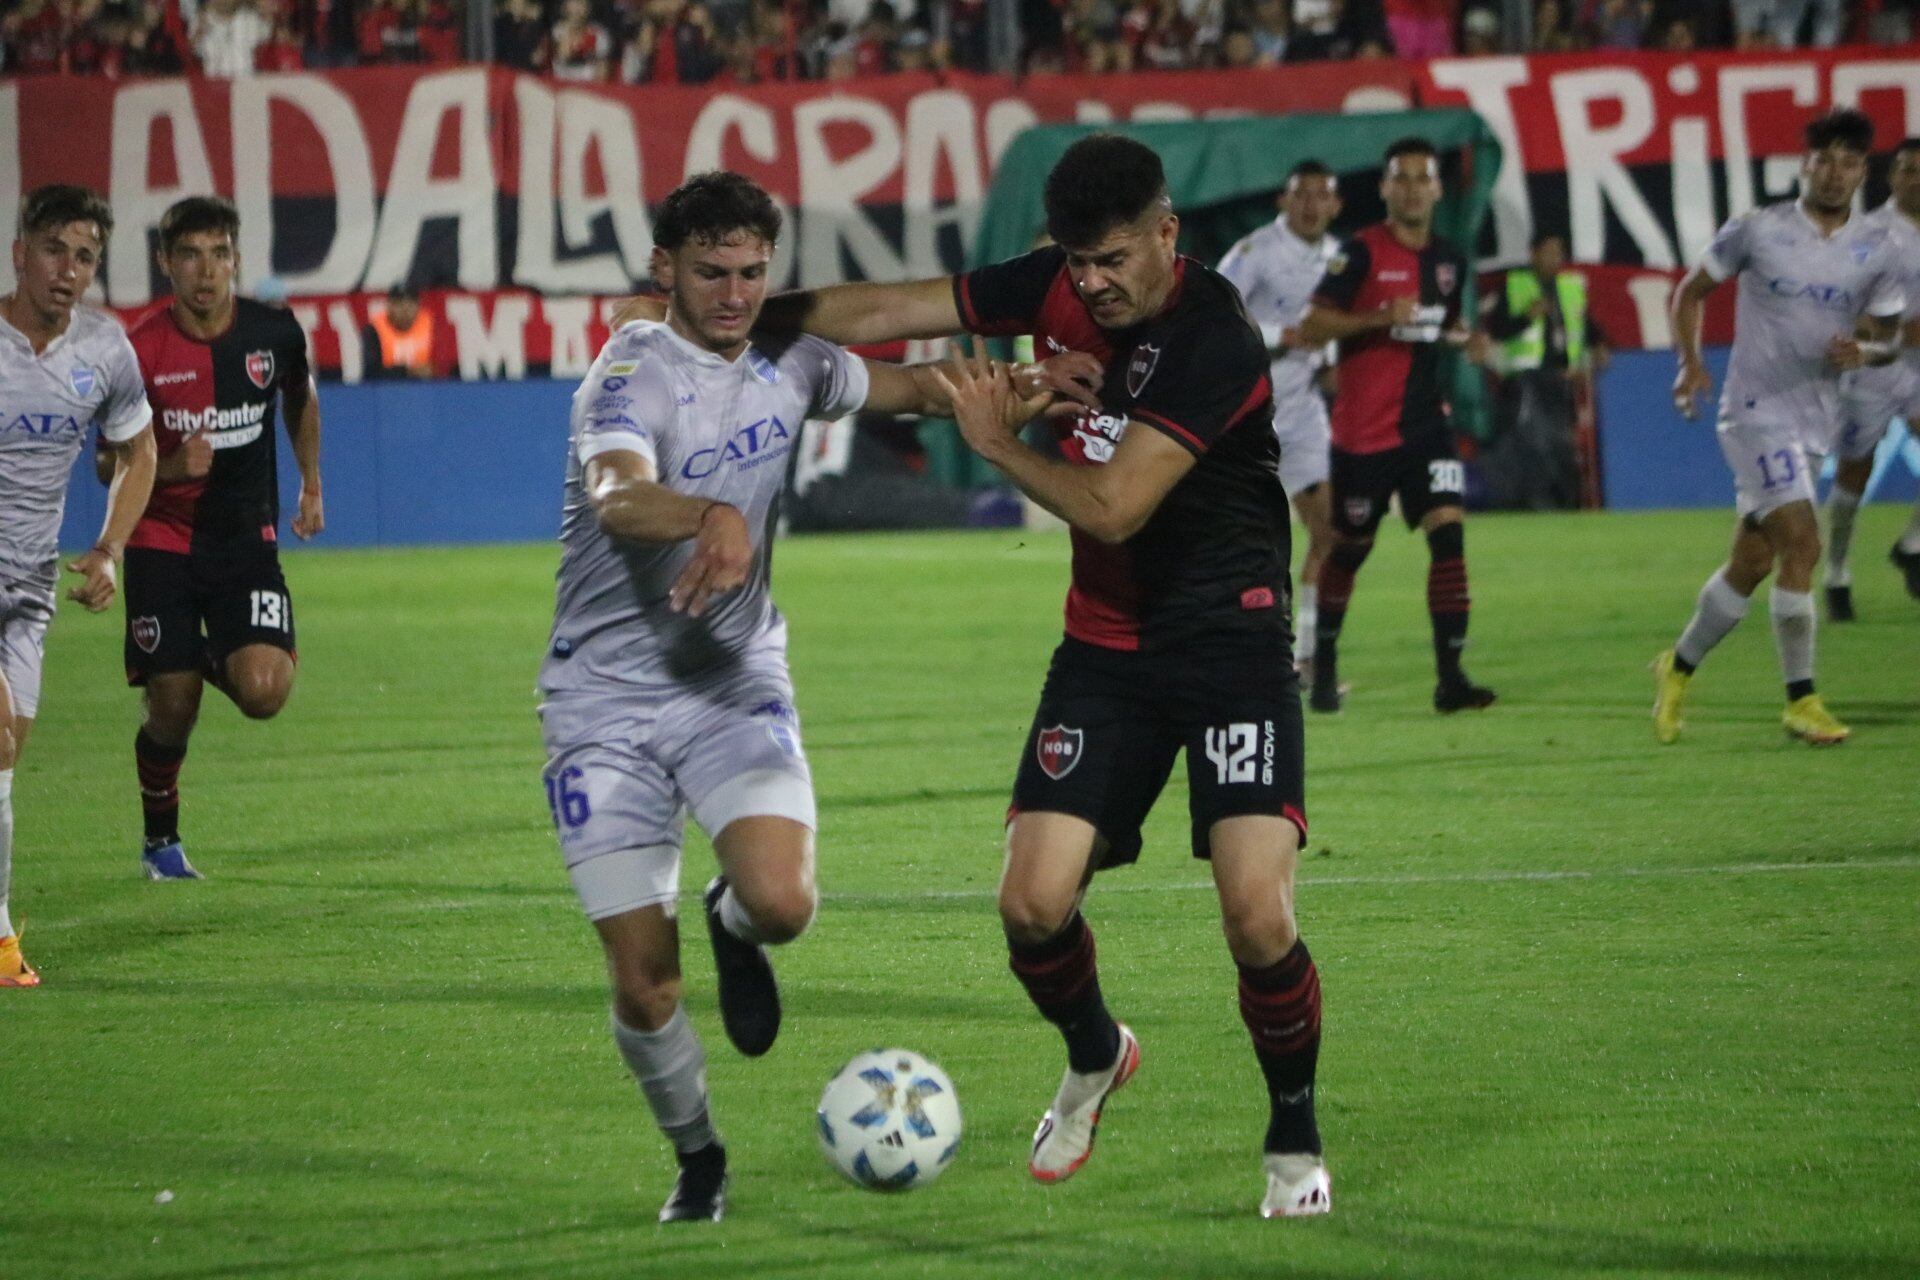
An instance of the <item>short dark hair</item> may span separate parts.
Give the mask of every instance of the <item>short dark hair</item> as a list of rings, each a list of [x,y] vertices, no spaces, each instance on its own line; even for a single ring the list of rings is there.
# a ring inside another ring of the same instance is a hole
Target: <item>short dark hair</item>
[[[1805,135],[1807,151],[1820,151],[1836,145],[1865,156],[1872,151],[1874,131],[1872,120],[1862,112],[1849,108],[1837,108],[1807,124]]]
[[[409,300],[418,301],[420,296],[417,287],[407,280],[399,280],[392,284],[387,291],[386,296],[390,301]]]
[[[1433,157],[1438,161],[1438,153],[1434,145],[1423,137],[1410,135],[1393,142],[1386,150],[1383,160],[1383,166],[1390,166],[1395,159],[1403,155],[1421,155]]]
[[[1569,242],[1566,233],[1556,227],[1536,227],[1530,240],[1530,249],[1536,250],[1549,240],[1560,240],[1564,249]]]
[[[1299,161],[1289,173],[1286,186],[1290,187],[1298,180],[1310,177],[1325,177],[1337,184],[1337,178],[1328,165],[1317,159],[1310,159]]]
[[[1893,148],[1890,158],[1911,152],[1920,152],[1920,136],[1912,136],[1904,139]]]
[[[193,196],[177,201],[163,213],[159,226],[159,245],[162,256],[169,253],[182,237],[204,232],[223,232],[237,241],[240,223],[238,211],[232,202],[217,196]]]
[[[1047,231],[1057,243],[1070,249],[1094,244],[1115,227],[1135,221],[1155,203],[1169,199],[1162,161],[1152,149],[1133,139],[1110,133],[1096,133],[1075,141],[1060,157],[1045,181],[1044,196]]]
[[[111,211],[107,201],[88,187],[69,184],[49,184],[37,188],[28,193],[21,202],[18,225],[21,236],[65,226],[74,222],[90,221],[96,224],[103,244],[108,238],[114,225]]]
[[[777,242],[781,224],[780,212],[766,191],[749,179],[731,172],[717,171],[694,175],[668,195],[660,206],[654,223],[654,244],[674,253],[690,239],[708,245],[721,244],[737,232],[748,232],[771,245]]]

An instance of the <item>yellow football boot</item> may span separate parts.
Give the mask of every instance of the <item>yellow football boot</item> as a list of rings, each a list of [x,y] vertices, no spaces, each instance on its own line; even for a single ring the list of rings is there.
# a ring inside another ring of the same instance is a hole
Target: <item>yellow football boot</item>
[[[1677,741],[1685,724],[1681,714],[1691,675],[1678,670],[1675,665],[1675,652],[1670,649],[1659,654],[1653,664],[1656,689],[1653,716],[1656,740],[1663,745],[1669,745]]]
[[[1818,694],[1809,694],[1789,703],[1782,715],[1782,724],[1788,734],[1812,745],[1833,745],[1845,741],[1850,735],[1851,729],[1840,722],[1827,710]]]
[[[0,938],[0,988],[29,987],[36,986],[41,982],[38,973],[26,962],[22,953],[18,934]]]

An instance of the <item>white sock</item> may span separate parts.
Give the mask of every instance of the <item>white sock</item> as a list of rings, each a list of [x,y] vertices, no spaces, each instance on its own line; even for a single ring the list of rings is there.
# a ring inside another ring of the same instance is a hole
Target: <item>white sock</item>
[[[1312,660],[1315,651],[1317,634],[1317,585],[1313,583],[1302,583],[1296,593],[1295,657],[1301,660]]]
[[[616,1014],[611,1017],[612,1032],[621,1054],[647,1100],[657,1124],[679,1152],[686,1153],[702,1149],[717,1140],[709,1116],[704,1052],[681,1005],[664,1025],[651,1033],[624,1025]]]
[[[728,933],[745,942],[760,944],[763,940],[744,908],[740,904],[730,882],[719,901],[717,910],[722,925]]]
[[[1770,592],[1770,613],[1773,633],[1784,679],[1788,684],[1813,680],[1816,624],[1812,593],[1789,591],[1776,586]]]
[[[13,820],[11,801],[13,770],[0,770],[0,938],[14,936],[15,929],[8,910],[12,854]]]
[[[1828,519],[1826,584],[1830,587],[1845,587],[1851,585],[1850,568],[1848,562],[1850,544],[1856,515],[1863,495],[1845,489],[1836,484],[1829,496],[1827,503]]]
[[[1908,524],[1899,539],[1898,545],[1902,551],[1911,554],[1920,554],[1920,498],[1917,498]]]
[[[1675,645],[1676,655],[1690,666],[1698,666],[1709,652],[1737,626],[1747,613],[1749,601],[1726,582],[1724,565],[1708,579],[1698,595],[1696,610]]]

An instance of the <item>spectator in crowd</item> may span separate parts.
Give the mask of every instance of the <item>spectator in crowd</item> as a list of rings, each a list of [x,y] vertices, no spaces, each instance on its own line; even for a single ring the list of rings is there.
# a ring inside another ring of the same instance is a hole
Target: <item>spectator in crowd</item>
[[[4,69],[13,74],[57,74],[68,70],[68,36],[71,16],[66,6],[50,0],[24,0],[0,21],[0,39],[4,39],[8,51]]]
[[[271,37],[271,27],[254,6],[244,0],[204,0],[195,15],[192,31],[192,42],[201,69],[208,77],[231,78],[250,76],[254,72],[256,51]]]
[[[1811,45],[1827,49],[1839,43],[1843,16],[1842,0],[1773,0],[1770,27],[1773,43],[1782,48],[1792,48],[1804,44],[1799,36],[1811,17]]]
[[[1485,468],[1500,504],[1539,509],[1576,507],[1580,498],[1580,474],[1575,440],[1577,384],[1605,365],[1604,337],[1588,312],[1585,279],[1566,269],[1565,239],[1554,231],[1535,234],[1528,266],[1509,271],[1483,304],[1480,323],[1497,348],[1496,366],[1502,377],[1497,418],[1499,434],[1483,455]]]
[[[497,61],[507,68],[527,72],[538,72],[546,69],[549,27],[539,0],[500,0],[495,12],[494,37],[494,50]]]
[[[1289,48],[1289,60],[1294,61],[1340,60],[1391,55],[1392,48],[1381,11],[1373,0],[1296,0],[1294,32]]]
[[[1248,29],[1249,35],[1255,46],[1259,65],[1268,66],[1276,65],[1287,58],[1292,24],[1286,0],[1256,0],[1252,7]]]
[[[1905,44],[1913,41],[1920,32],[1916,30],[1915,10],[1920,0],[1881,0],[1879,8],[1869,16],[1867,32],[1869,39],[1874,43],[1888,46]]]
[[[576,81],[604,81],[608,79],[613,53],[612,37],[606,28],[593,20],[588,0],[562,0],[560,19],[552,26],[549,42],[549,70],[558,79]]]
[[[1457,16],[1457,0],[1384,0],[1384,18],[1392,48],[1400,57],[1425,58],[1450,56],[1454,52],[1453,31]]]
[[[384,306],[374,306],[362,335],[364,376],[369,380],[424,379],[439,376],[442,370],[438,361],[436,325],[432,314],[422,308],[417,291],[410,284],[398,283],[389,288]]]
[[[1599,0],[1589,7],[1590,16],[1586,25],[1590,47],[1605,49],[1628,50],[1644,47],[1647,35],[1647,6],[1643,0]]]
[[[255,70],[263,73],[299,71],[304,64],[302,43],[294,30],[292,15],[284,0],[260,0],[260,14],[269,24],[269,35],[255,50]]]
[[[1491,8],[1477,5],[1466,10],[1462,18],[1462,35],[1461,52],[1468,56],[1484,56],[1503,52],[1500,16]]]

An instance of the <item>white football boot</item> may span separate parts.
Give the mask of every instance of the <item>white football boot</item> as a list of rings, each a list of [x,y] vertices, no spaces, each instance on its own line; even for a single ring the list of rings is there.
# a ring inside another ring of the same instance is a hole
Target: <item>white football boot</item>
[[[1088,1159],[1107,1097],[1125,1084],[1137,1071],[1140,1059],[1139,1040],[1124,1023],[1119,1025],[1120,1048],[1114,1066],[1093,1073],[1077,1073],[1068,1068],[1053,1102],[1036,1129],[1028,1171],[1035,1179],[1048,1183],[1061,1182],[1073,1175]]]
[[[1322,1158],[1306,1154],[1267,1154],[1264,1158],[1267,1186],[1260,1210],[1262,1218],[1301,1217],[1330,1213],[1330,1179]]]

